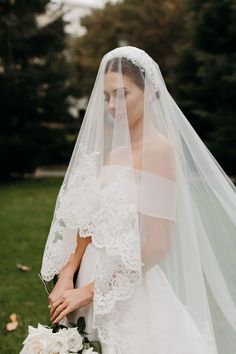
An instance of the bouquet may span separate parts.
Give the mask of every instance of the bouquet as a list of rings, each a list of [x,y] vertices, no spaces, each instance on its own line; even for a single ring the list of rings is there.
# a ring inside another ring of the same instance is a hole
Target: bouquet
[[[70,353],[87,354],[102,354],[101,346],[99,341],[89,341],[84,330],[86,326],[84,317],[79,317],[76,324],[70,324],[71,326],[69,328],[63,325],[58,324],[49,326],[38,324],[37,328],[31,327],[33,326],[28,326],[28,335],[23,342],[24,346],[20,354],[66,354]]]

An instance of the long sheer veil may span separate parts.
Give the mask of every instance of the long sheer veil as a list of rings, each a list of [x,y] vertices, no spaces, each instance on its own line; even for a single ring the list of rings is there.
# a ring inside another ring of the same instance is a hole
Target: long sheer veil
[[[122,305],[131,298],[136,286],[154,266],[160,267],[178,299],[188,311],[201,333],[212,339],[212,353],[225,354],[236,354],[236,200],[235,187],[194,130],[167,90],[158,65],[146,52],[134,47],[119,47],[106,54],[102,59],[80,132],[63,182],[59,193],[42,263],[41,275],[47,282],[57,274],[75,249],[78,229],[82,237],[91,236],[94,244],[102,253],[97,269],[94,303],[94,322],[103,340],[109,342],[114,329],[107,316],[113,312],[118,313]],[[126,85],[126,77],[132,78],[141,95],[132,112],[143,112],[140,116],[131,115],[127,102],[132,99]],[[107,93],[104,78],[108,72],[112,75],[111,90]],[[124,183],[128,189],[128,193],[121,193]],[[112,111],[108,102],[114,99]]]

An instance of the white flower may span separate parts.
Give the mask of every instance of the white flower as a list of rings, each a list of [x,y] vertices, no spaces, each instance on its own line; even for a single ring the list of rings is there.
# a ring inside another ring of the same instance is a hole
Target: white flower
[[[66,335],[64,330],[60,330],[59,332],[55,333],[53,333],[49,339],[46,352],[44,353],[47,354],[67,354],[68,352],[68,343]]]
[[[40,324],[39,323],[37,328],[31,327],[33,326],[28,326],[28,334],[27,338],[23,342],[24,346],[20,354],[61,354],[76,353],[83,349],[83,338],[78,331],[77,328],[64,328],[55,333],[53,333],[51,328],[48,328]],[[93,347],[83,351],[84,354],[99,354],[93,351]]]
[[[31,327],[33,326],[28,326],[28,335],[26,338],[23,343],[24,345],[23,350],[22,348],[21,354],[35,354],[33,353],[41,354],[45,354],[46,346],[47,348],[47,343],[49,338],[52,334],[52,329],[44,327],[44,326],[40,324],[39,323],[37,328]]]
[[[24,342],[23,341],[24,347],[20,354],[68,354],[68,342],[67,338],[66,329],[61,329],[58,333],[53,333],[51,328],[48,328],[40,324],[39,323],[37,328],[31,327],[33,326],[28,326],[28,335]]]
[[[76,352],[77,352],[83,348],[83,339],[81,335],[79,333],[77,329],[78,328],[69,328],[66,333],[68,342],[68,347],[69,351]]]
[[[97,352],[93,351],[93,348],[88,348],[90,349],[83,350],[82,354],[99,354]]]
[[[24,343],[24,347],[21,353],[24,354],[46,354],[47,342],[49,337],[46,335],[41,333],[37,334],[38,333],[33,333],[28,336],[23,343]]]
[[[36,335],[40,334],[44,334],[49,335],[47,334],[52,333],[52,329],[50,328],[48,328],[38,323],[38,327],[37,328],[31,327],[33,326],[28,326],[28,333],[29,335],[38,334]]]

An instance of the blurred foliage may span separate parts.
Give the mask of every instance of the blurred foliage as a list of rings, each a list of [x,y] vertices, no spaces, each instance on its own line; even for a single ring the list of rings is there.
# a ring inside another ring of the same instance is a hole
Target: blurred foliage
[[[68,113],[68,106],[67,99],[68,95],[74,93],[70,80],[71,74],[71,67],[66,59],[66,38],[64,33],[63,22],[61,17],[43,27],[38,27],[37,16],[43,14],[49,1],[45,0],[38,0],[23,2],[12,0],[3,0],[0,4],[0,110],[1,119],[0,148],[1,179],[9,177],[13,173],[17,174],[32,170],[40,164],[67,161],[71,147],[66,138],[66,132],[63,124],[73,119]],[[61,122],[60,129],[55,129],[55,125],[50,122]]]
[[[159,65],[167,85],[175,99],[194,128],[228,174],[236,174],[236,165],[235,161],[236,151],[236,123],[234,118],[236,97],[235,44],[236,21],[234,0],[188,0],[184,1],[170,0],[123,0],[123,2],[112,4],[108,3],[104,9],[94,10],[92,14],[83,18],[82,23],[88,31],[84,36],[74,41],[74,46],[78,49],[75,53],[75,60],[82,85],[84,94],[89,94],[93,85],[99,64],[102,57],[106,52],[124,43],[142,48],[149,53]]]
[[[28,330],[28,325],[36,327],[38,323],[46,324],[50,324],[48,304],[48,296],[45,290],[44,286],[37,273],[40,271],[43,252],[53,213],[56,197],[59,191],[62,180],[61,178],[44,178],[40,179],[28,179],[17,181],[8,181],[0,185],[0,253],[1,257],[0,278],[0,304],[1,308],[0,323],[0,354],[15,354],[20,352],[22,348],[22,342],[26,338]],[[14,332],[6,332],[5,327],[9,320],[9,315],[16,312],[19,322],[19,327]],[[20,271],[16,266],[18,263],[25,264],[31,267],[31,271],[27,272]]]
[[[130,45],[136,46],[145,50],[157,61],[168,84],[168,74],[171,68],[176,62],[176,51],[184,36],[184,21],[186,9],[185,1],[171,0],[126,0],[113,4],[107,3],[104,9],[93,10],[92,14],[83,18],[81,22],[86,29],[86,34],[73,43],[77,48],[76,58],[77,60],[77,69],[80,74],[84,94],[89,94],[93,85],[100,61],[103,55],[121,44],[126,42]]]
[[[36,17],[44,12],[50,0],[30,0],[26,3],[13,0],[3,0],[0,4],[0,111],[1,118],[0,147],[1,179],[10,175],[31,171],[38,165],[67,163],[69,158],[81,121],[72,122],[72,118],[68,113],[69,103],[80,97],[90,94],[102,56],[111,49],[123,44],[134,45],[147,51],[159,65],[167,85],[178,104],[194,128],[229,175],[236,173],[235,157],[236,153],[236,125],[234,117],[236,97],[235,43],[236,21],[235,0],[125,0],[113,4],[107,3],[103,9],[93,10],[91,14],[82,18],[82,24],[86,29],[86,34],[79,38],[65,36],[63,19],[59,17],[42,28],[37,25]]]
[[[236,27],[236,4],[234,0],[214,0],[202,1],[196,0],[191,2],[191,7],[188,14],[187,31],[189,34],[189,39],[181,50],[178,63],[174,71],[175,75],[173,82],[173,86],[176,97],[179,104],[195,129],[204,141],[210,150],[226,172],[232,175],[236,173],[236,125],[235,116],[236,108],[235,104],[236,100],[236,53],[235,49]]]

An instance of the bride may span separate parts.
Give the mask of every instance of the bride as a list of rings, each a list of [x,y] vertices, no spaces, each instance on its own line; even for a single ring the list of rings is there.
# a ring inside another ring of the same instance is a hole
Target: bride
[[[97,339],[101,342],[103,354],[236,354],[236,309],[235,305],[236,285],[235,250],[236,246],[235,187],[193,129],[169,93],[157,64],[142,50],[129,46],[117,48],[107,53],[102,59],[83,123],[63,182],[59,193],[42,263],[41,275],[46,282],[58,274],[58,281],[49,296],[50,316],[53,323],[74,322],[80,316],[84,316],[90,339]]]

